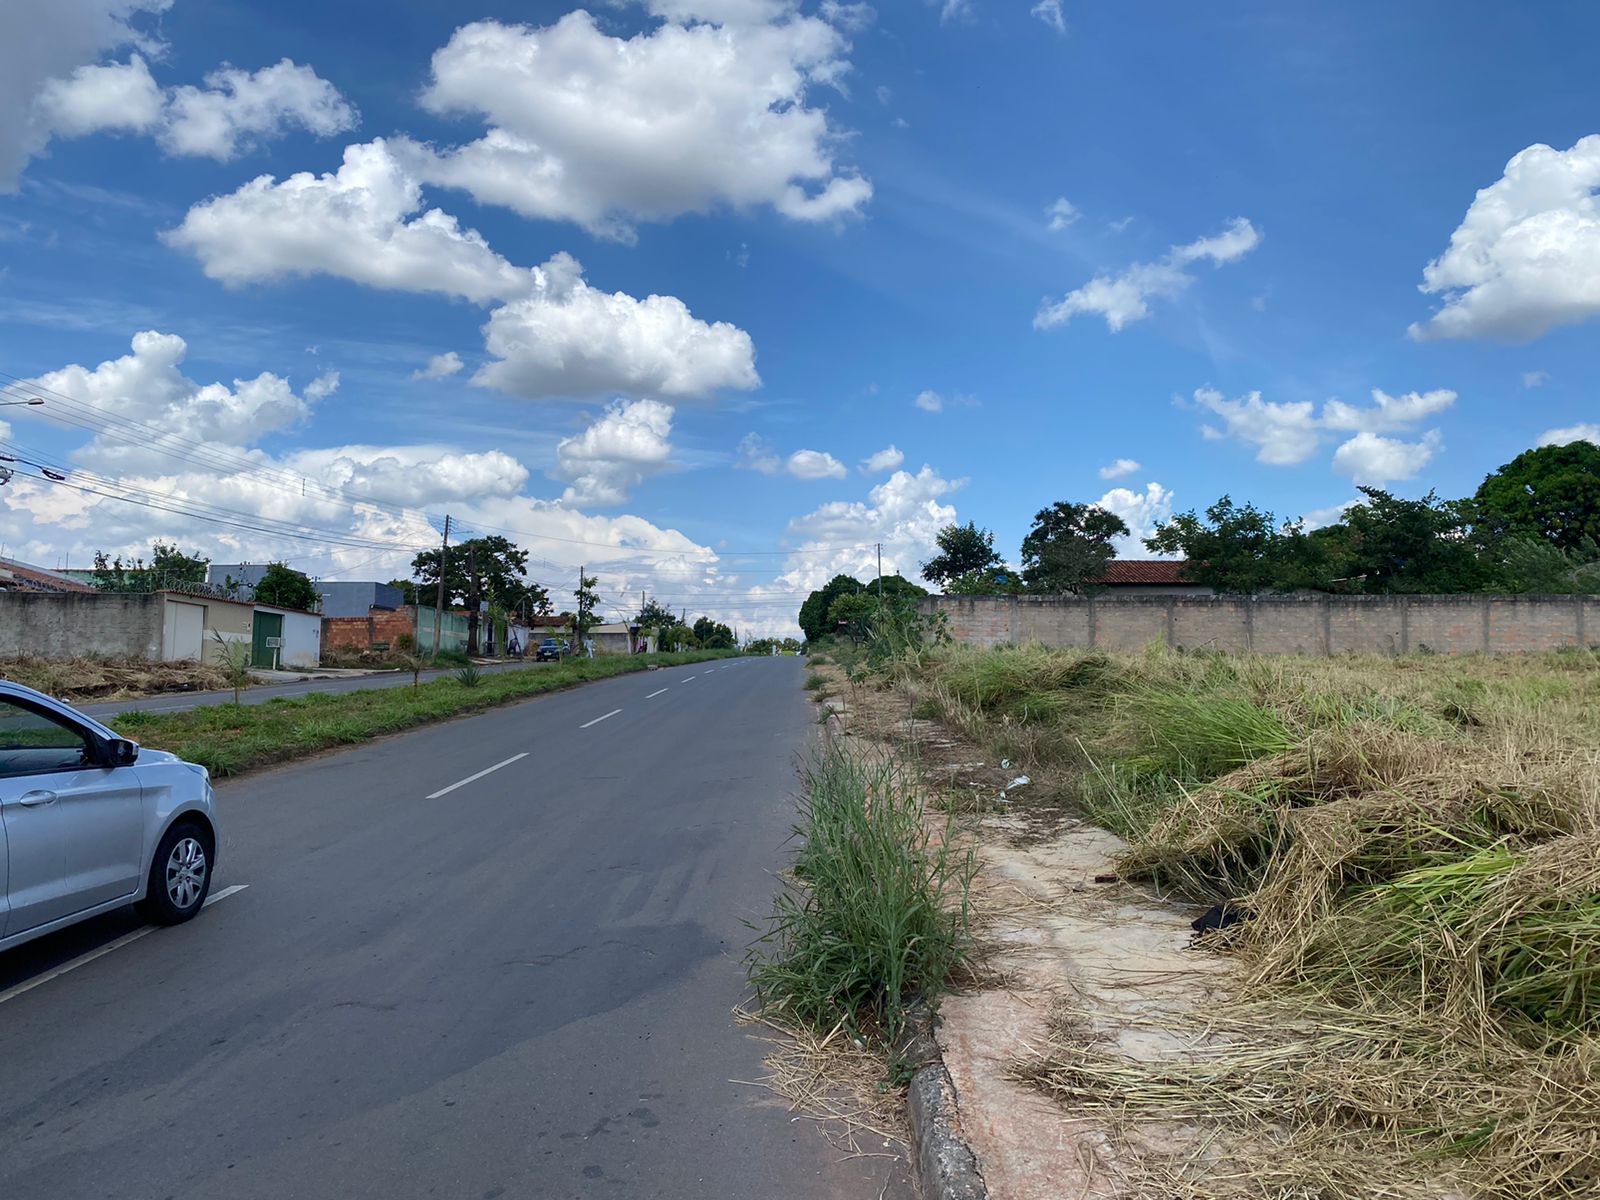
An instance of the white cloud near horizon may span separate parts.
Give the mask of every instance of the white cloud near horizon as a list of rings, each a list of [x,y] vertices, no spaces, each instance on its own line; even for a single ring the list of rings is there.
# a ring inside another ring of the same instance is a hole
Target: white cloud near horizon
[[[1128,537],[1113,539],[1118,557],[1134,557],[1149,556],[1149,551],[1141,545],[1144,538],[1153,535],[1157,526],[1170,519],[1172,512],[1173,492],[1158,482],[1148,482],[1142,493],[1123,487],[1109,489],[1094,505],[1113,513],[1122,519],[1130,531]]]
[[[1600,444],[1600,423],[1582,423],[1571,426],[1549,430],[1540,435],[1537,443],[1539,447],[1568,444],[1577,441],[1587,441]]]
[[[1204,424],[1200,432],[1209,440],[1235,439],[1255,448],[1257,462],[1285,467],[1306,461],[1325,443],[1327,434],[1354,434],[1339,446],[1333,460],[1334,469],[1361,482],[1410,478],[1442,448],[1440,431],[1430,429],[1420,442],[1408,443],[1379,435],[1408,431],[1449,409],[1459,397],[1450,389],[1437,389],[1394,396],[1374,387],[1371,407],[1358,407],[1334,398],[1325,402],[1319,415],[1313,401],[1266,402],[1257,390],[1232,401],[1213,388],[1200,388],[1194,394],[1194,406],[1221,419],[1221,425]]]
[[[789,522],[788,536],[798,542],[776,583],[802,595],[842,572],[864,580],[876,574],[876,543],[883,543],[883,573],[900,574],[913,581],[919,577],[920,563],[937,553],[937,531],[956,520],[956,508],[940,501],[964,484],[964,480],[950,481],[926,464],[915,474],[901,469],[871,489],[866,501],[833,501]]]
[[[1160,261],[1133,264],[1117,275],[1099,275],[1058,301],[1042,305],[1034,318],[1034,328],[1044,331],[1067,323],[1075,316],[1089,314],[1101,316],[1112,334],[1150,315],[1151,300],[1176,298],[1195,282],[1191,268],[1206,261],[1217,267],[1240,260],[1258,247],[1263,237],[1248,219],[1236,217],[1222,233],[1172,247]]]
[[[1339,446],[1333,457],[1333,470],[1348,477],[1355,483],[1381,487],[1392,481],[1411,479],[1432,460],[1443,443],[1438,430],[1428,430],[1419,442],[1410,442],[1382,436],[1370,431],[1361,432]]]
[[[848,43],[836,25],[782,6],[702,2],[651,6],[667,23],[627,39],[604,34],[590,14],[579,9],[542,28],[484,20],[461,26],[433,56],[431,77],[421,96],[422,107],[441,117],[481,117],[487,131],[475,141],[441,149],[409,142],[402,147],[408,163],[423,181],[464,190],[480,203],[507,207],[524,216],[574,222],[598,236],[632,240],[637,222],[663,222],[684,214],[765,206],[797,222],[826,221],[856,215],[873,194],[870,181],[834,160],[840,138],[825,109],[808,103],[813,88],[837,85],[848,70]],[[707,14],[728,19],[726,24],[706,23]]]
[[[1501,179],[1478,191],[1444,253],[1424,267],[1421,292],[1442,298],[1442,305],[1431,317],[1408,327],[1412,339],[1487,338],[1527,342],[1561,326],[1579,324],[1600,314],[1600,134],[1590,134],[1562,152],[1540,143],[1525,148],[1507,163]]]

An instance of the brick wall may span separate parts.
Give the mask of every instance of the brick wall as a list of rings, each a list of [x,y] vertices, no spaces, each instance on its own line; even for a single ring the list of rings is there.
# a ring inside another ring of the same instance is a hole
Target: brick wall
[[[1030,642],[1126,651],[1160,641],[1178,648],[1314,655],[1362,652],[1386,654],[1429,652],[1446,654],[1535,652],[1580,646],[1600,647],[1600,596],[1350,596],[1296,595],[1252,597],[1127,596],[1075,597],[1068,596],[932,597],[920,602],[924,613],[944,613],[951,636],[963,643],[985,646]]]
[[[394,611],[372,610],[367,617],[323,617],[323,653],[333,654],[340,652],[369,650],[382,643],[394,649],[401,635],[415,637],[416,612],[414,608],[407,606]]]

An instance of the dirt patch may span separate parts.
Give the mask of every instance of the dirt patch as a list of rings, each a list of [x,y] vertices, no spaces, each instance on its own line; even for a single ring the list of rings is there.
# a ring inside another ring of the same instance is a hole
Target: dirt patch
[[[176,692],[221,690],[230,687],[226,673],[220,667],[192,662],[155,663],[134,659],[77,658],[66,660],[49,660],[32,656],[0,659],[0,677],[71,702],[131,699]]]

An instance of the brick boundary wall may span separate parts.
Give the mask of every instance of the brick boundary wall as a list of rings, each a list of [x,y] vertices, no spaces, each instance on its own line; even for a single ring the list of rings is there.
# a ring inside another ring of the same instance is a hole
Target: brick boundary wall
[[[1463,595],[1347,596],[1308,594],[1281,596],[1062,596],[928,597],[918,603],[923,614],[945,614],[950,635],[958,642],[982,646],[1036,642],[1051,646],[1131,651],[1159,641],[1176,648],[1319,656],[1353,652],[1393,655],[1417,652],[1503,654],[1600,647],[1600,596]]]
[[[365,651],[379,644],[386,644],[393,649],[401,635],[415,636],[416,611],[408,606],[394,611],[374,610],[364,617],[323,617],[323,653],[334,653],[340,651]]]

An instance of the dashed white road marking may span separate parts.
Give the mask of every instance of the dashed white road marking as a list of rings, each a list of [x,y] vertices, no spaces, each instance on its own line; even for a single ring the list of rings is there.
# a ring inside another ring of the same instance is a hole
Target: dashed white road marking
[[[690,681],[698,677],[693,675],[692,675],[681,679],[680,678],[680,682],[685,682]]]
[[[664,694],[670,688],[663,688],[649,694],[644,698],[649,699]]]
[[[528,756],[528,752],[522,752],[426,796],[428,800],[436,799],[516,762]]]
[[[161,927],[154,925],[146,925],[129,933],[0,993],[0,1005],[144,937]],[[201,907],[206,907],[248,888],[247,884],[237,884],[211,894]]]
[[[591,720],[579,726],[580,729],[585,729],[620,713],[623,710],[619,708]]]

